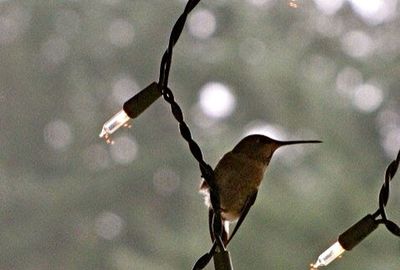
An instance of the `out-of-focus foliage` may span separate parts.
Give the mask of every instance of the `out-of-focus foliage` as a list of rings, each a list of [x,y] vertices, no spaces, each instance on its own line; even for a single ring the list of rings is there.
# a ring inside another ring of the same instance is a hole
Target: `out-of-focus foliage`
[[[0,4],[0,258],[0,269],[14,270],[95,269],[188,269],[210,246],[207,228],[207,212],[197,191],[200,180],[200,172],[179,132],[167,105],[160,99],[133,123],[132,129],[116,132],[112,147],[97,138],[102,124],[120,109],[125,100],[158,78],[159,63],[173,24],[183,9],[186,1],[142,0],[79,0],[25,1],[2,0]],[[230,248],[235,269],[304,269],[347,228],[366,214],[375,210],[385,167],[400,147],[400,22],[398,0],[324,0],[304,1],[250,0],[215,0],[201,2],[193,12],[175,50],[170,80],[170,85],[183,109],[187,120],[209,163],[215,165],[219,157],[247,133],[263,132],[278,139],[323,139],[324,145],[300,146],[279,150],[270,165],[256,203]],[[328,269],[399,269],[400,242],[381,227],[341,260],[330,265]],[[400,222],[400,179],[394,179],[388,210],[389,217]]]

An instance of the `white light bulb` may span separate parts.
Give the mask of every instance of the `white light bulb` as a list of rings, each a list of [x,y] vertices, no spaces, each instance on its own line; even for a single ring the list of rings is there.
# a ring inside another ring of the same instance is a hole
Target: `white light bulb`
[[[309,265],[311,266],[311,270],[316,269],[317,269],[321,266],[326,266],[329,264],[343,253],[345,250],[338,241],[335,243],[325,251],[319,256],[316,263]]]
[[[129,127],[127,123],[130,119],[130,118],[123,109],[116,114],[109,120],[104,124],[101,132],[98,136],[105,139],[107,143],[111,144],[114,142],[110,139],[110,135],[120,128],[122,126],[127,126]]]

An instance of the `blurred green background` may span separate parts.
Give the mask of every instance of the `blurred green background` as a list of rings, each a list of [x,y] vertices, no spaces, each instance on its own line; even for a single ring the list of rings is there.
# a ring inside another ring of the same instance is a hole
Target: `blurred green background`
[[[167,44],[170,30],[186,4],[184,0],[98,0],[6,1],[0,2],[0,266],[0,270],[93,269],[127,270],[132,269],[188,269],[211,245],[208,234],[207,211],[199,194],[200,172],[183,139],[166,103],[161,98],[135,121],[132,128],[119,131],[113,136],[115,144],[110,146],[98,137],[103,123],[121,108],[124,101],[158,78],[159,63]],[[256,203],[230,247],[234,269],[307,269],[320,253],[336,241],[336,236],[367,214],[375,211],[385,168],[400,148],[400,33],[399,4],[397,0],[281,0],[214,0],[201,2],[192,13],[175,50],[170,79],[170,86],[183,110],[194,137],[202,148],[206,161],[213,165],[246,134],[263,133],[278,139],[322,139],[323,145],[298,146],[277,151],[270,165]],[[399,269],[400,242],[381,226],[354,250],[330,265],[328,269]],[[400,223],[400,180],[398,175],[392,185],[388,216]]]

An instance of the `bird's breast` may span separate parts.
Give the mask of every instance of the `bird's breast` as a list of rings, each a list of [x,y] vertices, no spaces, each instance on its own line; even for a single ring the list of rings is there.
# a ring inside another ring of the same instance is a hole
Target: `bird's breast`
[[[246,201],[253,193],[257,191],[260,184],[263,178],[265,169],[265,165],[261,162],[250,159],[244,155],[236,153],[229,152],[220,160],[215,169],[215,181],[219,189],[222,214],[223,218],[230,221],[237,219],[240,215]]]

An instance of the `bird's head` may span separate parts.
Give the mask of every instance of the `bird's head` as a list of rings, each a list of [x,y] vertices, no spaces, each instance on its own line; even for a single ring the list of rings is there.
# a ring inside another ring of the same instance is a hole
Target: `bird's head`
[[[297,144],[316,143],[321,143],[321,141],[315,140],[306,140],[286,141],[282,141],[276,140],[266,136],[258,134],[254,134],[245,137],[236,145],[232,151],[234,153],[238,153],[243,154],[249,157],[249,158],[261,161],[268,163],[272,156],[275,150],[282,146]]]

